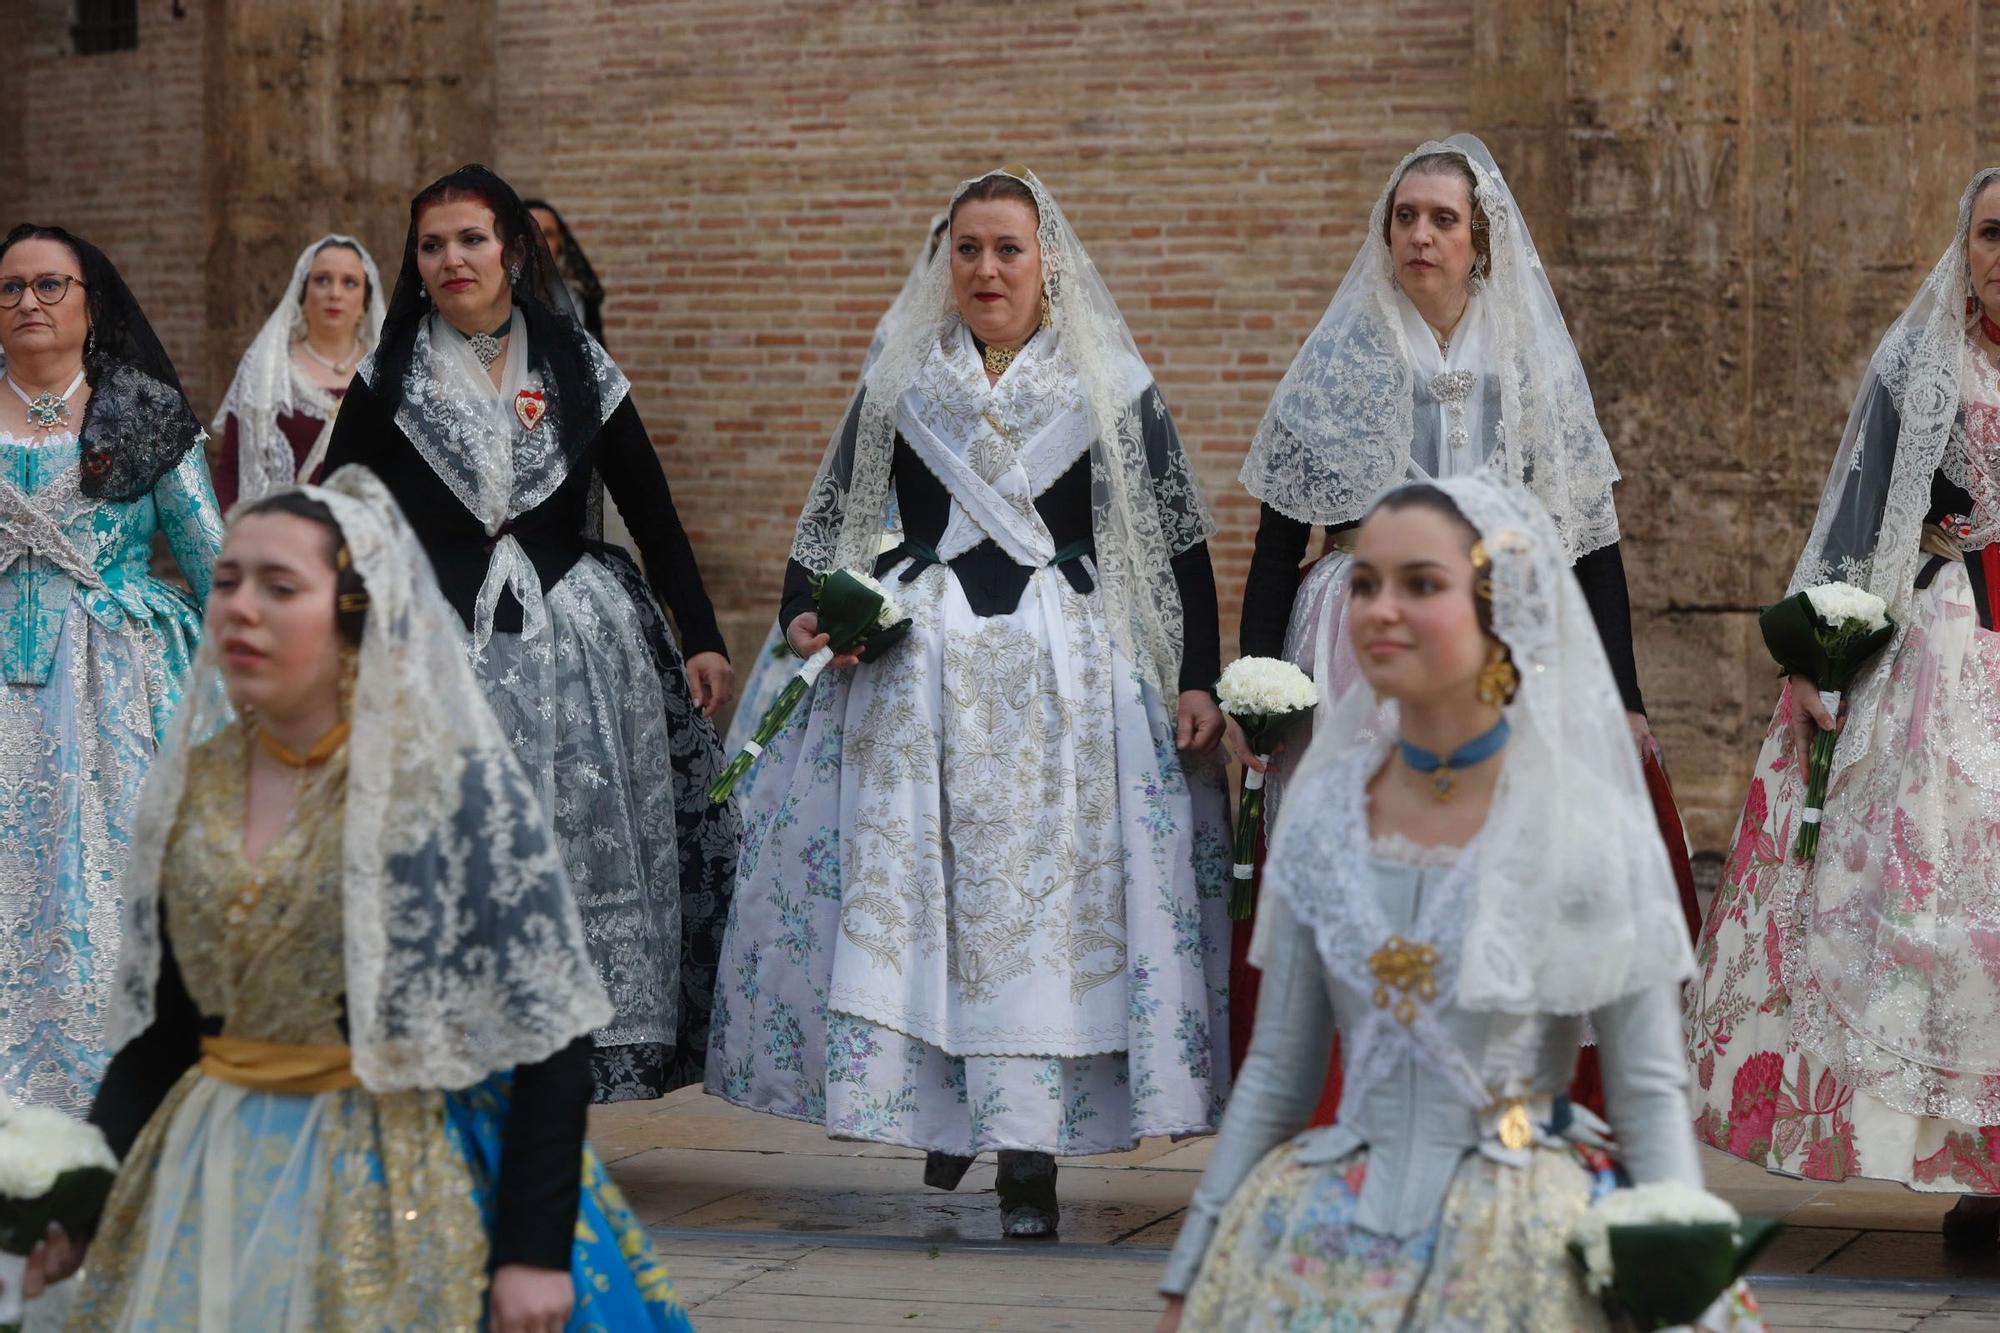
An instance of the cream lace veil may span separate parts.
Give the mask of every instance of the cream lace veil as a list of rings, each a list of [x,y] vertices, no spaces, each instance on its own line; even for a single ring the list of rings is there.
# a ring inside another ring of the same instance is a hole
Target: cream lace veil
[[[1950,448],[1958,423],[1971,291],[1967,252],[1973,206],[1982,190],[2000,178],[2000,167],[1975,173],[1960,198],[1954,237],[1907,307],[1882,337],[1859,387],[1808,538],[1787,588],[1788,595],[1834,579],[1848,581],[1882,596],[1899,628],[1909,625],[1915,601],[1923,523],[1930,508],[1932,479],[1941,467],[1962,473],[1962,452]],[[1848,717],[1834,763],[1836,781],[1864,747],[1888,681],[1887,665],[1895,657],[1894,649],[1882,652],[1847,695]],[[2000,531],[1973,532],[1967,549],[1993,541]]]
[[[292,485],[301,473],[289,442],[277,424],[277,418],[309,403],[316,412],[325,413],[331,405],[330,397],[304,381],[293,368],[292,345],[305,332],[302,298],[314,259],[329,245],[349,246],[360,255],[369,288],[365,315],[360,322],[357,360],[377,343],[386,308],[386,294],[375,261],[357,239],[330,233],[301,250],[282,298],[245,353],[211,427],[219,436],[229,415],[235,414],[238,425],[240,500],[252,500]]]
[[[1406,480],[1426,480],[1447,474],[1438,450],[1413,450],[1415,404],[1436,377],[1436,347],[1413,345],[1412,331],[1423,337],[1421,319],[1395,283],[1395,264],[1383,235],[1395,186],[1413,160],[1445,152],[1468,163],[1489,229],[1490,272],[1479,280],[1454,344],[1467,339],[1465,354],[1451,359],[1479,377],[1474,396],[1476,454],[1539,497],[1573,561],[1619,539],[1612,488],[1619,475],[1595,413],[1588,381],[1519,208],[1487,147],[1469,133],[1419,146],[1396,167],[1374,205],[1362,246],[1322,318],[1279,383],[1239,476],[1251,494],[1297,521],[1330,526],[1359,521],[1382,490]]]
[[[1615,683],[1565,547],[1541,504],[1520,485],[1484,471],[1436,482],[1478,532],[1492,560],[1493,631],[1510,649],[1522,682],[1506,713],[1512,729],[1498,789],[1483,829],[1465,849],[1451,878],[1463,906],[1451,916],[1463,935],[1454,1001],[1466,1009],[1523,1014],[1580,1014],[1693,973],[1693,961],[1672,875]],[[1397,733],[1396,709],[1362,682],[1337,702],[1288,787],[1267,867],[1267,883],[1315,935],[1330,967],[1361,960],[1383,941],[1364,938],[1373,900],[1365,790]]]
[[[1183,636],[1181,608],[1170,559],[1212,535],[1216,526],[1171,426],[1153,436],[1168,443],[1149,453],[1140,413],[1160,399],[1143,391],[1152,379],[1112,296],[1054,198],[1031,171],[1011,166],[1000,172],[1026,183],[1037,203],[1044,287],[1049,300],[1053,334],[1097,425],[1091,450],[1094,540],[1106,618],[1124,651],[1156,682],[1170,709],[1177,703]],[[898,298],[897,322],[868,374],[860,400],[834,437],[797,524],[792,556],[815,573],[841,567],[869,571],[878,552],[890,484],[898,407],[925,364],[959,328],[950,277],[951,246],[946,242],[927,260],[919,279]],[[952,195],[953,203],[974,181],[965,181]]]
[[[611,1020],[612,1010],[592,963],[563,863],[534,791],[466,663],[459,620],[438,592],[422,548],[382,483],[365,469],[349,466],[320,487],[301,488],[332,510],[370,599],[352,705],[343,843],[343,925],[352,1062],[356,1073],[370,1090],[468,1087],[488,1074],[539,1061]],[[205,636],[169,739],[149,775],[138,804],[125,887],[124,943],[106,1036],[116,1050],[151,1024],[161,951],[159,903],[164,852],[178,816],[191,746],[217,732],[234,717],[221,685],[215,636]]]

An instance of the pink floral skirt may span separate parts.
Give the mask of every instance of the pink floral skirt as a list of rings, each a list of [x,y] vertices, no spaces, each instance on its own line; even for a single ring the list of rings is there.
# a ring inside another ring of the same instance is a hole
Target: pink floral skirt
[[[1981,760],[2000,751],[2000,637],[1979,626],[1963,567],[1953,565],[1918,597],[1916,613],[1895,653],[1867,747],[1834,781],[1816,861],[1801,864],[1793,855],[1805,782],[1789,748],[1790,692],[1785,688],[1760,753],[1718,894],[1697,945],[1699,976],[1686,990],[1685,1013],[1697,1134],[1703,1142],[1779,1173],[1826,1182],[1858,1176],[1897,1181],[1920,1191],[2000,1195],[2000,1127],[1992,1076],[1950,1072],[1953,1061],[1913,1058],[1898,1037],[1897,1013],[1923,1015],[1900,1024],[1947,1047],[2000,1021],[2000,959],[1976,920],[1985,886],[2000,882],[1989,859],[2000,844],[2000,765]]]

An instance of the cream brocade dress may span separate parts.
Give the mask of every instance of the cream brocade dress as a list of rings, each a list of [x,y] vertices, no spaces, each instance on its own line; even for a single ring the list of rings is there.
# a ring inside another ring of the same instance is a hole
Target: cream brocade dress
[[[449,1134],[444,1092],[427,1090],[378,1094],[360,1088],[306,1095],[257,1093],[213,1078],[196,1065],[183,1075],[128,1154],[97,1235],[71,1327],[94,1330],[129,1327],[378,1330],[385,1327],[478,1330],[483,1315],[488,1240],[468,1160]],[[162,876],[165,923],[186,985],[200,1013],[225,1015],[224,1036],[275,1043],[342,1046],[344,970],[341,876],[345,750],[304,779],[296,809],[270,850],[253,865],[242,853],[247,738],[235,727],[191,755],[184,804],[166,853]]]

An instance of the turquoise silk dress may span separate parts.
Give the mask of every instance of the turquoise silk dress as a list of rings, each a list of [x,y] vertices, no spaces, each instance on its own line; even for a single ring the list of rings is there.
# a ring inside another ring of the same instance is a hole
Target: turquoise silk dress
[[[108,502],[83,494],[78,436],[68,430],[25,440],[0,432],[0,1090],[16,1101],[86,1111],[105,1065],[101,1028],[118,957],[120,885],[134,800],[174,708],[199,635],[200,607],[221,542],[222,521],[201,450],[193,448],[144,495],[131,502]],[[151,561],[155,534],[162,533],[194,596],[152,576]]]

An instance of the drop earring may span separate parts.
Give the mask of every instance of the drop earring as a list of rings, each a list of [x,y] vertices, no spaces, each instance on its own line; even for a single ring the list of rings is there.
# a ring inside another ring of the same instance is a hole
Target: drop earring
[[[1511,701],[1519,683],[1518,673],[1510,660],[1504,646],[1495,643],[1489,650],[1488,661],[1478,677],[1477,692],[1480,701],[1490,706],[1503,707]]]
[[[509,264],[508,273],[510,283],[518,283],[522,273],[522,267],[519,261],[515,261]]]
[[[353,700],[358,678],[358,653],[350,648],[343,648],[341,672],[338,685],[342,721],[351,721],[353,710]]]

